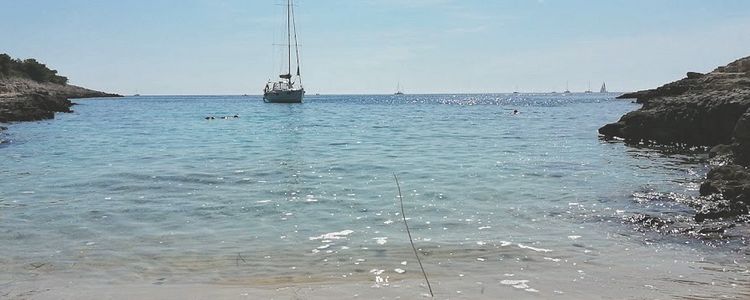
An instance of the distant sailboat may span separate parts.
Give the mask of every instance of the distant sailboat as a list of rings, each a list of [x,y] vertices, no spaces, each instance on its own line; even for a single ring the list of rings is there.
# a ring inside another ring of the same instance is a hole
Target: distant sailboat
[[[589,94],[587,93],[592,93],[591,88],[591,84],[589,80],[588,85],[588,87],[586,91],[585,92],[585,93]]]
[[[572,92],[569,89],[569,84],[566,80],[566,88],[564,92],[562,93],[566,94],[570,94]]]
[[[606,84],[604,81],[601,87],[600,92],[601,93],[608,93],[606,86]]]
[[[400,81],[397,85],[397,91],[393,94],[396,95],[404,95],[403,91],[401,90]]]
[[[293,0],[287,0],[286,9],[287,45],[287,54],[288,72],[279,76],[280,80],[273,82],[269,80],[264,89],[264,95],[263,100],[267,103],[301,103],[306,92],[302,86],[300,68],[299,48],[297,39],[296,24],[294,20],[294,5]],[[299,83],[293,81],[292,68],[292,37],[294,40],[294,45],[296,61],[296,76]]]

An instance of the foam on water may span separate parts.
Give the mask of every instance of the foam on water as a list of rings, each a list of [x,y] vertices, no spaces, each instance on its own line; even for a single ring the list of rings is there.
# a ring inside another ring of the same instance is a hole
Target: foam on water
[[[58,114],[56,120],[12,125],[2,138],[11,141],[0,148],[0,261],[0,283],[44,277],[65,278],[71,276],[115,283],[136,279],[167,278],[174,282],[285,284],[316,282],[361,282],[381,288],[398,289],[396,282],[422,279],[417,264],[404,261],[414,258],[401,218],[392,173],[399,175],[409,227],[430,276],[443,279],[438,287],[469,298],[481,291],[515,291],[549,297],[562,294],[572,297],[642,288],[648,284],[659,288],[638,294],[646,298],[667,298],[690,294],[742,295],[741,287],[748,285],[747,253],[732,244],[707,246],[692,238],[639,232],[621,221],[634,212],[690,216],[689,204],[706,169],[700,158],[598,140],[596,129],[638,106],[606,95],[586,95],[499,95],[311,96],[303,105],[269,105],[254,97],[143,97],[112,100],[82,100],[73,114]],[[204,120],[207,115],[241,115],[231,122]]]

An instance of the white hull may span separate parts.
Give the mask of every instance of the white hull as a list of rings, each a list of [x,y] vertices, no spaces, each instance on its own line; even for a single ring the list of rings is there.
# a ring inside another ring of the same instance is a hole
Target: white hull
[[[299,90],[273,91],[271,91],[264,93],[264,102],[269,103],[302,103],[305,92],[302,88]]]

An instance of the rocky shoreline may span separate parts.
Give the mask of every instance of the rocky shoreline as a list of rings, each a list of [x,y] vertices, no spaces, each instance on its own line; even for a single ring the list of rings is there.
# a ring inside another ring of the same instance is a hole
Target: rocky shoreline
[[[642,108],[624,115],[618,122],[606,125],[599,129],[599,133],[605,138],[620,138],[629,144],[652,143],[685,146],[699,146],[710,147],[711,168],[700,188],[701,200],[696,202],[694,220],[699,223],[709,221],[747,221],[750,202],[750,113],[750,57],[745,57],[706,74],[688,72],[686,78],[654,89],[625,94],[619,97],[625,99],[637,99],[636,102],[643,104]]]
[[[25,121],[34,121],[54,118],[55,112],[71,112],[71,107],[75,104],[68,99],[106,97],[119,97],[119,95],[106,93],[87,89],[73,85],[50,83],[40,83],[29,79],[21,78],[0,78],[0,123],[18,122]]]

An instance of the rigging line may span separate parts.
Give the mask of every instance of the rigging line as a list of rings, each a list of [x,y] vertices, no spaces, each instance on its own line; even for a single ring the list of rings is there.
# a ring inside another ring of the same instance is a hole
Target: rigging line
[[[298,79],[299,77],[300,88],[303,88],[302,79],[300,72],[300,58],[298,40],[297,36],[296,23],[296,19],[293,0],[291,0],[292,2],[291,10],[292,18],[292,24],[294,33],[295,49],[296,55],[297,73]]]

